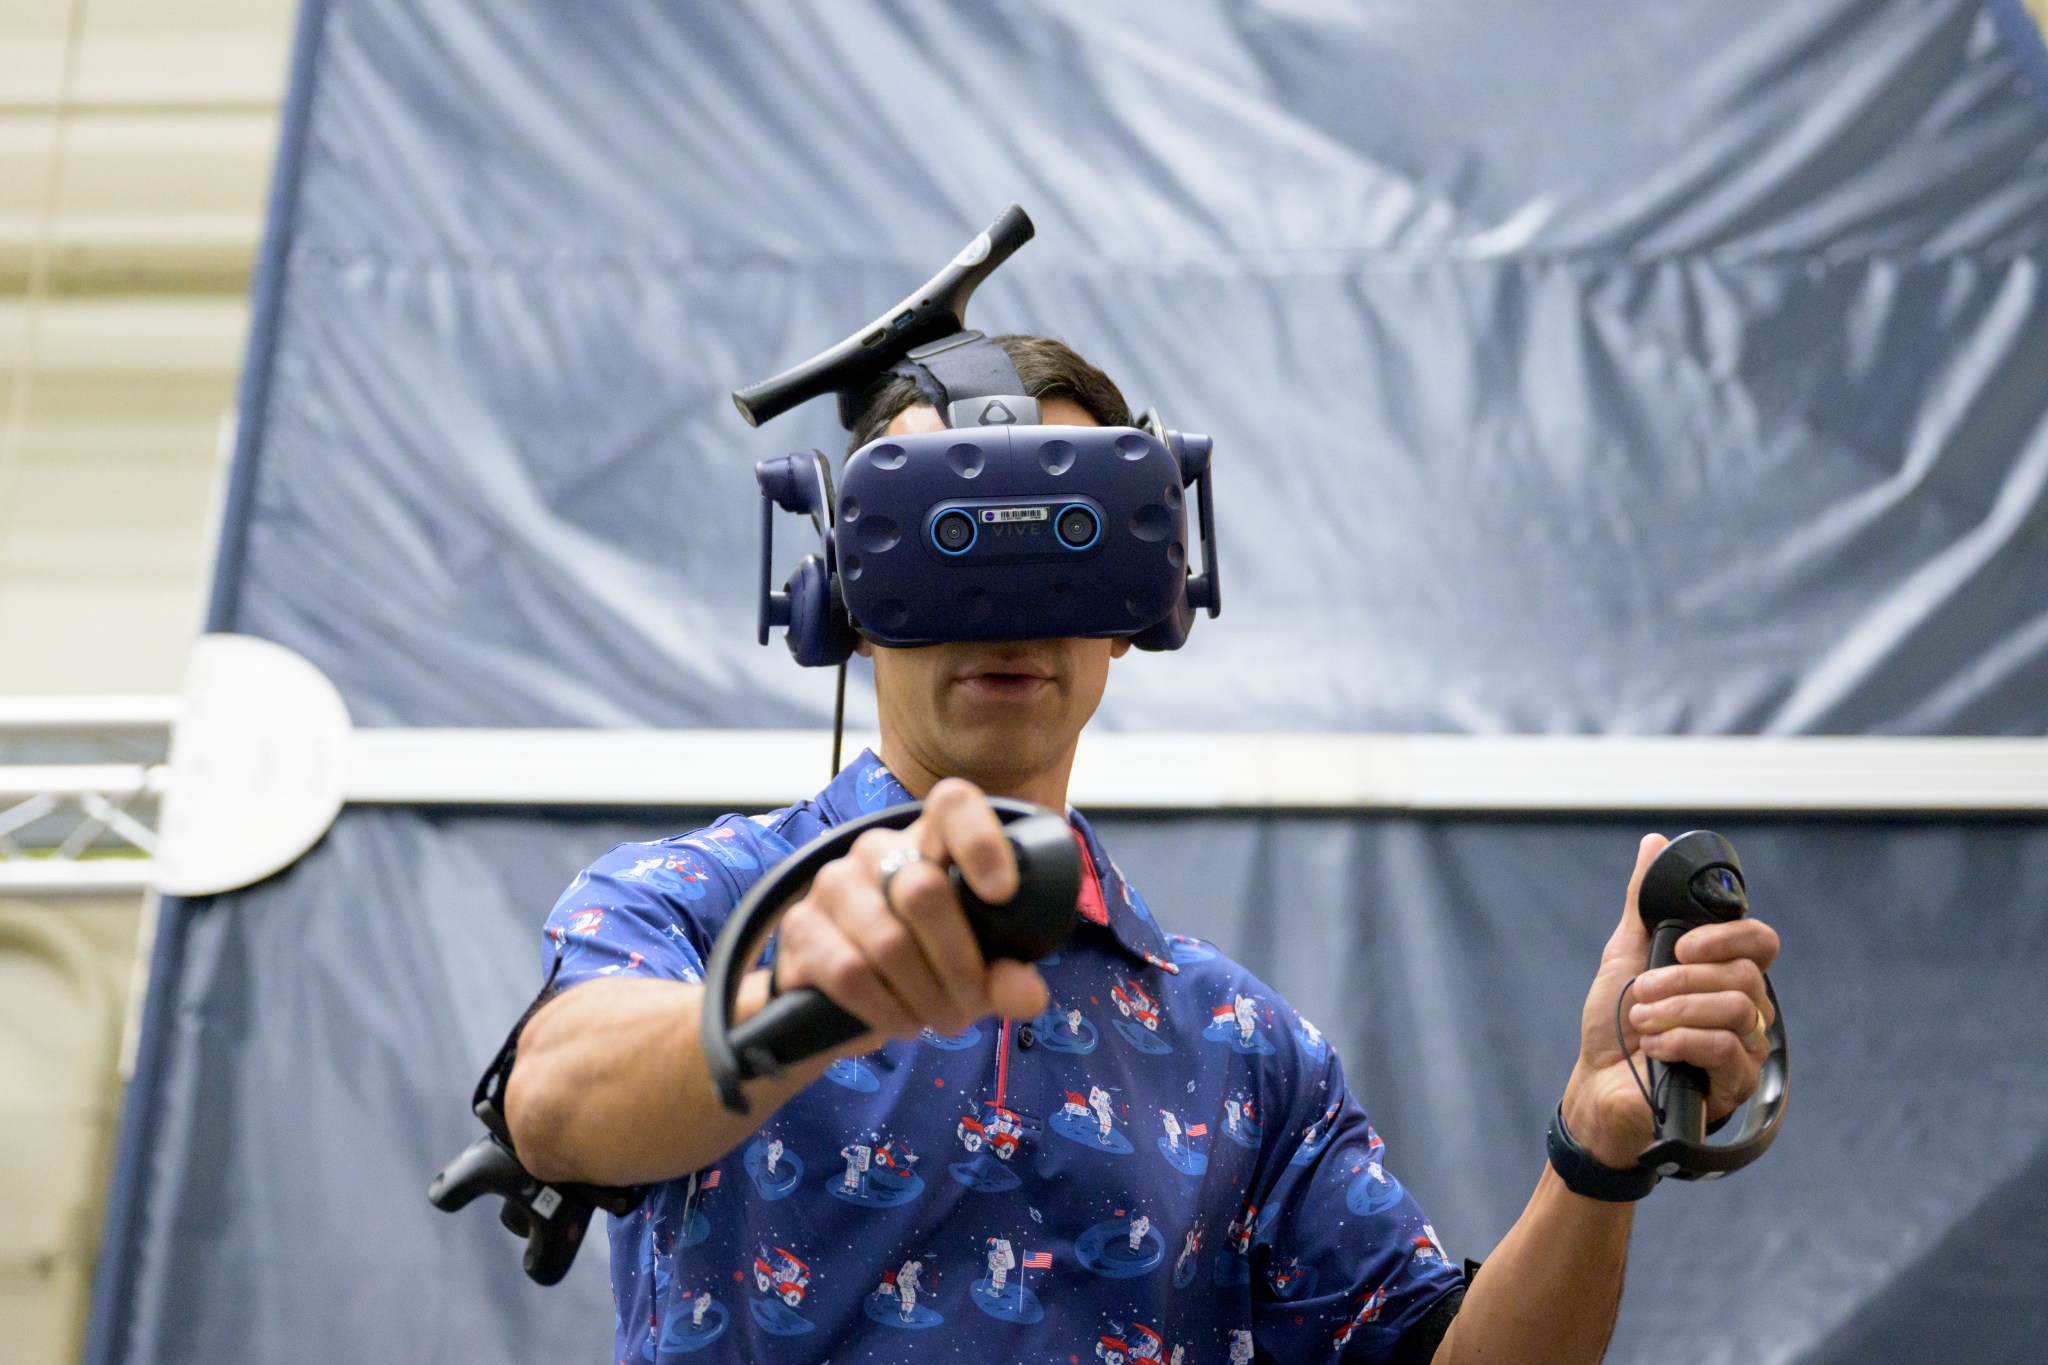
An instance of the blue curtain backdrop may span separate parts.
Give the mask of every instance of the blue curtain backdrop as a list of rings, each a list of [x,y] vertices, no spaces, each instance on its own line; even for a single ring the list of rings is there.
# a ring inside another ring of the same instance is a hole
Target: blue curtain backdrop
[[[322,667],[363,725],[815,726],[829,720],[830,681],[752,643],[752,461],[840,437],[825,403],[752,433],[725,395],[839,337],[901,295],[1014,198],[1040,234],[975,300],[978,326],[1059,334],[1182,427],[1213,432],[1229,610],[1179,653],[1119,664],[1098,723],[1111,728],[2040,735],[2048,725],[2048,61],[2012,0],[1732,0],[1676,7],[1603,0],[1137,0],[569,6],[537,0],[313,0],[300,35],[211,624],[280,640]],[[355,809],[294,869],[247,893],[169,907],[101,1268],[95,1361],[604,1360],[611,1322],[598,1244],[558,1291],[529,1286],[491,1217],[432,1214],[423,1186],[472,1132],[467,1090],[536,980],[538,920],[571,873],[612,842],[692,822]],[[1782,933],[1797,1081],[1786,1136],[1737,1180],[1660,1192],[1642,1211],[1614,1361],[2033,1361],[2048,1326],[2048,822],[1724,821]],[[1691,823],[1659,818],[1213,817],[1106,821],[1106,839],[1169,926],[1213,937],[1298,1001],[1340,1045],[1401,1171],[1456,1254],[1483,1255],[1520,1210],[1640,829]]]

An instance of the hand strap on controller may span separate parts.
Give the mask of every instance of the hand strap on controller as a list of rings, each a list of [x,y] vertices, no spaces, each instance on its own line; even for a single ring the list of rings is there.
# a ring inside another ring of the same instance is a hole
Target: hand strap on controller
[[[1620,1170],[1601,1163],[1574,1138],[1565,1122],[1561,1107],[1553,1113],[1546,1135],[1547,1154],[1550,1165],[1573,1193],[1604,1202],[1634,1202],[1648,1195],[1661,1179],[1657,1171],[1640,1166]]]

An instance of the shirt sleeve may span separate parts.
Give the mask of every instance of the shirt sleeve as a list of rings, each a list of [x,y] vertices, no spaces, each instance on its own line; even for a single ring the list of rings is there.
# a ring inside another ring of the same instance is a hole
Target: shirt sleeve
[[[1274,1210],[1264,1271],[1253,1276],[1253,1326],[1260,1357],[1287,1361],[1380,1362],[1389,1359],[1404,1332],[1415,1326],[1439,1299],[1463,1282],[1417,1203],[1384,1163],[1385,1146],[1348,1087],[1334,1049],[1317,1035],[1319,1059],[1305,1047],[1294,1055],[1301,1070],[1286,1129],[1278,1133],[1262,1207]]]
[[[560,954],[561,966],[554,983],[558,990],[598,977],[622,975],[699,982],[716,934],[752,881],[735,875],[738,870],[756,871],[763,860],[753,857],[753,869],[742,869],[734,856],[740,832],[721,835],[715,858],[706,838],[729,827],[723,823],[708,830],[657,843],[618,844],[576,877],[551,910],[545,928],[547,966]]]

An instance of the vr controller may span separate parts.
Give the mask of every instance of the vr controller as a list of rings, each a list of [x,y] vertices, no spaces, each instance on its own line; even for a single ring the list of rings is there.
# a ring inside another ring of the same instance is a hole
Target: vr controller
[[[1001,347],[964,324],[965,308],[975,287],[1033,233],[1028,217],[1014,204],[923,288],[857,334],[780,376],[732,395],[742,414],[754,425],[823,392],[837,392],[842,423],[857,421],[863,396],[888,373],[910,376],[943,417],[945,431],[877,438],[852,454],[835,492],[829,461],[817,450],[761,461],[755,468],[762,495],[758,641],[784,627],[792,656],[805,666],[841,665],[864,636],[886,646],[1074,636],[1129,637],[1142,650],[1172,650],[1185,642],[1197,611],[1220,612],[1208,437],[1172,431],[1150,410],[1135,427],[1048,426]],[[772,587],[773,523],[776,508],[809,518],[820,543],[779,591]],[[1190,492],[1196,504],[1201,570],[1192,573],[1187,511]]]
[[[504,1091],[515,1062],[518,1037],[528,1019],[553,992],[553,972],[538,998],[517,1023],[475,1088],[472,1109],[488,1131],[437,1172],[428,1192],[429,1201],[442,1212],[457,1212],[485,1194],[500,1197],[500,1224],[526,1242],[522,1268],[538,1285],[554,1285],[565,1276],[582,1245],[591,1215],[599,1208],[620,1217],[634,1210],[644,1199],[645,1187],[611,1187],[572,1182],[544,1182],[531,1175],[517,1157],[503,1109]]]
[[[813,877],[828,863],[846,855],[860,835],[873,828],[902,829],[923,812],[923,802],[912,801],[836,826],[797,851],[757,882],[723,926],[707,963],[700,1037],[710,1075],[725,1107],[733,1113],[747,1113],[742,1081],[768,1075],[862,1035],[869,1026],[818,991],[803,987],[777,996],[742,1024],[732,1023],[742,979],[783,911],[807,889]],[[1004,798],[990,798],[1017,863],[1019,887],[1008,901],[991,905],[974,894],[954,866],[948,874],[984,958],[1033,962],[1056,949],[1075,928],[1082,873],[1078,845],[1065,819],[1040,807]]]
[[[1638,1162],[1642,1168],[1680,1180],[1716,1179],[1752,1163],[1773,1143],[1782,1123],[1789,1085],[1789,1052],[1782,1012],[1767,975],[1764,984],[1775,1015],[1766,1032],[1768,1051],[1741,1130],[1724,1142],[1709,1144],[1705,1113],[1709,1080],[1701,1068],[1685,1064],[1664,1065],[1647,1059],[1655,1137]],[[1649,969],[1675,964],[1678,938],[1699,925],[1743,919],[1748,909],[1745,879],[1734,847],[1723,835],[1703,830],[1684,834],[1662,850],[1647,869],[1638,896],[1638,914],[1652,941]]]

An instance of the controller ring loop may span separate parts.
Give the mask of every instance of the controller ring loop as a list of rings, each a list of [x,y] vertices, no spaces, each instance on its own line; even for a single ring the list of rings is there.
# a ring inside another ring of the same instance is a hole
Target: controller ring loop
[[[761,949],[781,914],[803,894],[822,867],[846,855],[859,836],[872,829],[904,829],[922,815],[925,803],[915,801],[885,809],[833,827],[800,848],[758,880],[735,908],[716,940],[704,976],[705,993],[700,1039],[710,1076],[723,1104],[733,1113],[748,1112],[741,1082],[766,1073],[756,1059],[740,1057],[731,1038],[742,980],[760,956]],[[991,796],[988,802],[1004,826],[1047,812],[1034,804]]]

